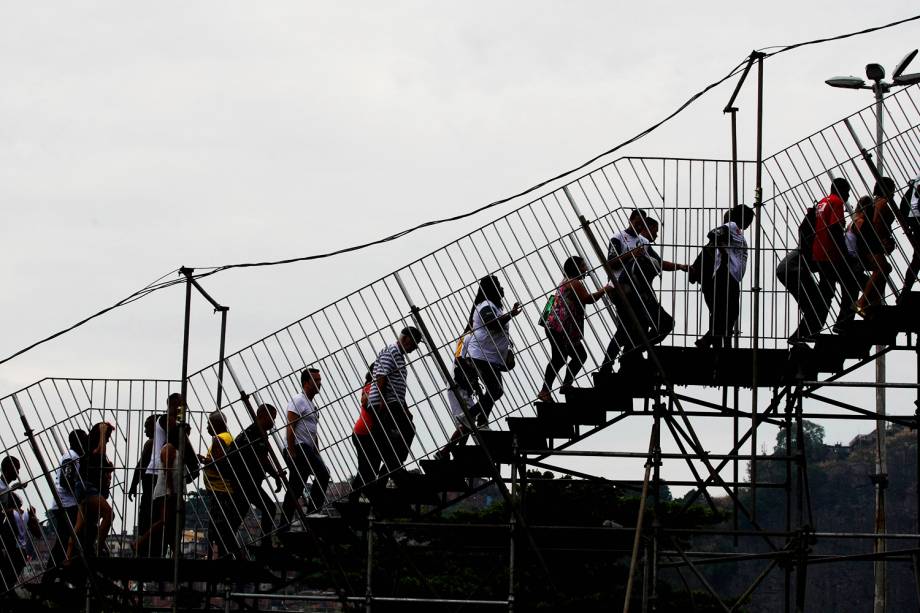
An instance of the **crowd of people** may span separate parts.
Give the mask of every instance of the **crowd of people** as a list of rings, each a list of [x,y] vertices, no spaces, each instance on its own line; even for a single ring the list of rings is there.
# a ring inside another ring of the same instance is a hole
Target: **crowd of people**
[[[207,417],[208,447],[202,456],[194,451],[188,426],[181,418],[184,402],[180,393],[168,396],[164,414],[149,416],[144,423],[145,441],[126,494],[137,503],[135,553],[141,557],[167,556],[174,546],[183,488],[201,473],[208,498],[208,539],[215,555],[236,555],[242,546],[236,534],[249,513],[257,510],[262,535],[286,531],[297,517],[323,511],[330,477],[319,446],[320,411],[315,401],[322,387],[323,373],[312,366],[299,373],[300,388],[285,407],[281,459],[275,456],[270,440],[279,411],[267,403],[252,409],[252,423],[234,437],[219,409]],[[606,283],[593,292],[585,285],[591,272],[586,260],[576,255],[563,260],[561,277],[537,320],[544,329],[551,354],[536,400],[550,402],[556,380],[561,376],[561,392],[572,386],[588,358],[584,337],[586,306],[605,299],[615,316],[616,330],[605,351],[599,372],[610,373],[619,359],[662,341],[674,328],[674,318],[663,308],[656,291],[656,280],[663,272],[686,272],[689,282],[699,284],[709,314],[707,331],[695,342],[699,348],[729,348],[736,331],[749,252],[744,233],[753,223],[756,211],[741,204],[725,212],[722,224],[712,229],[693,264],[665,261],[655,249],[660,223],[641,208],[631,212],[626,228],[610,237],[607,258],[603,265]],[[823,330],[838,286],[841,307],[832,330],[842,334],[855,316],[873,317],[873,307],[882,303],[891,280],[894,221],[903,224],[913,245],[920,237],[920,180],[911,183],[898,208],[892,202],[895,186],[891,179],[881,179],[871,195],[859,199],[848,224],[847,204],[852,189],[844,178],[834,179],[827,196],[807,211],[798,228],[798,244],[778,264],[776,276],[800,306],[801,317],[789,343],[805,343]],[[419,328],[408,326],[378,354],[367,370],[351,439],[357,459],[357,473],[352,480],[353,502],[364,496],[372,503],[391,478],[398,483],[416,433],[407,399],[408,378],[407,358],[425,339]],[[49,516],[58,537],[50,551],[48,565],[60,566],[80,555],[104,557],[113,519],[111,494],[114,465],[109,456],[114,425],[100,421],[87,432],[74,429],[54,475],[56,494]],[[520,303],[504,310],[504,290],[497,276],[480,278],[467,323],[454,353],[451,410],[457,428],[440,457],[465,441],[474,429],[488,429],[492,409],[503,395],[503,374],[516,366],[509,325],[522,311]],[[25,508],[18,493],[20,461],[9,455],[0,462],[0,542],[5,550],[0,576],[9,587],[25,565],[28,534],[41,535],[34,507]],[[901,292],[908,292],[915,283],[920,263],[915,249]],[[275,494],[285,490],[281,507],[263,487],[266,478],[273,479]]]

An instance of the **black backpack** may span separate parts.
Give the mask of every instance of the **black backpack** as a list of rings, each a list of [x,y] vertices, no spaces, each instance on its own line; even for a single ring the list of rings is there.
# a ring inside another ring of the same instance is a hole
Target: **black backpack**
[[[813,246],[816,234],[816,220],[817,208],[815,204],[807,209],[803,218],[798,227],[798,246],[801,256],[805,258],[808,263],[812,261]]]
[[[915,189],[920,193],[920,184],[915,183],[915,181],[911,181],[908,185],[908,187],[903,195],[899,204],[899,211],[902,217],[906,219],[910,217],[911,209],[910,205]]]

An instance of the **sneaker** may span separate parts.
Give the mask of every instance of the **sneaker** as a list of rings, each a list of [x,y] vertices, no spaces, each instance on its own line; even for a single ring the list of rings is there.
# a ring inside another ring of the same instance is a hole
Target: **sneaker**
[[[488,423],[484,423],[480,424],[476,424],[478,425],[476,426],[479,431],[491,431],[491,429]]]
[[[320,519],[327,518],[330,516],[329,515],[321,511],[316,511],[306,515],[307,519]]]

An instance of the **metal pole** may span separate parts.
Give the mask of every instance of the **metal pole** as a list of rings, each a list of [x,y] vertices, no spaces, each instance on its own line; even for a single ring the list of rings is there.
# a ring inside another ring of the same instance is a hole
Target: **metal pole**
[[[760,321],[760,309],[761,243],[762,172],[763,158],[763,54],[754,52],[751,57],[756,57],[758,64],[756,142],[756,168],[754,236],[754,265],[752,331],[753,336],[752,367],[752,404],[751,408],[752,420],[751,460],[751,519],[756,522],[757,512],[757,474],[755,461],[757,440],[758,376],[758,352],[760,340],[759,329]]]
[[[179,609],[178,605],[179,595],[179,571],[181,555],[181,543],[184,524],[185,506],[185,481],[184,476],[185,426],[186,402],[188,383],[188,360],[192,282],[193,269],[182,267],[180,273],[186,276],[186,286],[182,356],[181,391],[182,402],[179,408],[177,423],[178,432],[177,436],[178,443],[175,470],[178,478],[176,479],[178,488],[176,511],[176,522],[173,543],[173,594],[172,611],[176,613]]]
[[[365,613],[371,613],[372,609],[372,600],[373,596],[372,587],[373,557],[374,547],[373,549],[374,531],[374,515],[373,506],[371,506],[368,515],[367,544],[367,556],[366,577],[365,600]]]
[[[511,466],[512,495],[516,495],[520,502],[522,515],[525,498],[522,490],[526,487],[524,476],[526,472],[526,464],[521,461],[517,437],[513,437],[512,454],[513,460]],[[515,601],[515,580],[516,546],[515,514],[511,513],[509,519],[509,567],[508,590],[508,612],[513,613]]]
[[[876,360],[876,399],[876,411],[879,418],[876,423],[877,444],[876,449],[876,468],[874,480],[876,493],[875,508],[875,533],[880,534],[886,533],[886,506],[885,502],[887,483],[887,425],[884,418],[886,414],[886,358],[883,346],[879,345],[875,349],[879,354]],[[887,608],[886,596],[887,584],[887,563],[883,557],[879,557],[874,563],[875,578],[873,608],[873,613],[884,613]],[[883,121],[884,103],[883,99],[884,89],[878,80],[873,87],[876,100],[876,163],[879,175],[884,176],[883,163]],[[885,538],[877,538],[874,544],[874,553],[879,554],[885,553],[886,548]]]
[[[650,457],[646,462],[641,495],[639,505],[637,523],[635,531],[625,595],[624,600],[623,613],[629,613],[630,607],[632,588],[637,564],[640,545],[649,485],[653,461]],[[655,440],[656,433],[653,431],[649,443],[649,453],[651,455]],[[657,429],[657,423],[652,429]]]
[[[220,409],[222,405],[223,387],[224,362],[225,358],[225,345],[228,307],[222,307],[217,309],[221,314],[221,327],[219,351],[218,376],[216,399],[216,409]]]
[[[733,106],[727,109],[727,112],[730,113],[731,124],[732,166],[733,206],[738,206],[739,202],[738,169],[738,153],[737,130],[737,113],[739,109]]]

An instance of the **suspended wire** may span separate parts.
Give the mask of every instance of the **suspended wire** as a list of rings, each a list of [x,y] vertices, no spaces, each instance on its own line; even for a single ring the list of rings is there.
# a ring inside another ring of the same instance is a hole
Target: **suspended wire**
[[[741,72],[748,61],[749,55],[721,78],[709,84],[694,94],[667,116],[630,138],[574,167],[512,195],[494,201],[469,211],[452,216],[428,221],[378,239],[327,252],[279,260],[230,264],[196,269],[203,272],[192,273],[192,278],[199,279],[232,269],[274,266],[329,258],[391,242],[423,229],[468,218],[534,192],[552,183],[585,169],[600,160],[643,138],[674,118],[706,94]],[[39,346],[57,338],[109,312],[138,300],[154,292],[185,282],[184,278],[158,283],[164,278],[178,271],[174,269],[157,280],[123,299],[59,331],[29,345],[0,360],[1,365]],[[764,59],[806,46],[846,39],[895,27],[920,19],[919,14],[914,16],[878,26],[835,36],[801,42],[783,46],[779,50],[764,54]],[[775,49],[776,45],[761,49]]]
[[[179,269],[175,269],[160,277],[146,286],[113,304],[75,323],[70,326],[52,334],[21,349],[0,361],[1,365],[33,349],[65,334],[111,311],[141,299],[154,292],[184,282],[184,278],[161,282],[164,278],[176,273]]]
[[[765,47],[759,50],[761,52],[779,47],[779,50],[764,54],[766,57],[775,56],[785,52],[803,47],[808,46],[841,40],[861,35],[868,34],[894,27],[918,20],[920,20],[920,14],[883,25],[839,35],[781,46],[775,46]]]

